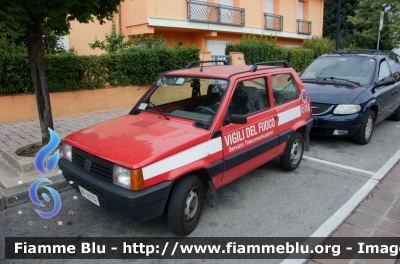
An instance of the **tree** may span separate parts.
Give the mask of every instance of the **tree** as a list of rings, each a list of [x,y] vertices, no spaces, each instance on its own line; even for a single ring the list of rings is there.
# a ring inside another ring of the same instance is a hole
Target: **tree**
[[[0,34],[15,35],[22,31],[26,35],[28,52],[30,64],[31,75],[35,91],[43,144],[47,144],[50,138],[49,128],[53,129],[53,122],[48,88],[44,54],[43,36],[45,31],[49,30],[55,34],[65,34],[69,32],[70,26],[70,21],[76,20],[81,23],[87,23],[96,19],[102,24],[107,20],[112,20],[114,12],[115,14],[122,0],[98,0],[92,1],[70,0],[15,0],[11,1],[5,0],[0,0],[0,30]]]
[[[106,35],[105,40],[101,41],[97,40],[97,38],[96,38],[94,43],[89,43],[89,46],[93,49],[100,48],[98,49],[104,50],[108,53],[113,54],[135,45],[135,42],[130,39],[126,41],[124,41],[125,36],[122,33],[120,29],[117,34],[117,32],[116,27],[114,19],[112,22],[112,26],[111,31],[109,35]]]
[[[340,36],[340,47],[345,48],[349,47],[355,40],[354,33],[353,35],[354,25],[346,19],[349,16],[353,16],[354,12],[357,8],[359,0],[341,0],[341,10],[340,29],[341,27]],[[323,36],[334,40],[336,37],[337,11],[338,0],[325,0],[324,3]]]
[[[397,0],[359,0],[359,4],[354,16],[349,16],[348,18],[350,22],[354,24],[355,28],[355,34],[358,39],[358,46],[360,47],[374,49],[376,48],[378,33],[380,17],[381,12],[385,12],[384,22],[384,26],[381,32],[381,49],[390,49],[400,44],[400,2]]]

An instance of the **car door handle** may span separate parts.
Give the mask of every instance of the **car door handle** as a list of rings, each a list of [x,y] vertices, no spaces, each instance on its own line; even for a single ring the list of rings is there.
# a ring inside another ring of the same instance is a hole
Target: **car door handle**
[[[396,90],[394,91],[390,94],[394,95],[398,93],[400,91]]]

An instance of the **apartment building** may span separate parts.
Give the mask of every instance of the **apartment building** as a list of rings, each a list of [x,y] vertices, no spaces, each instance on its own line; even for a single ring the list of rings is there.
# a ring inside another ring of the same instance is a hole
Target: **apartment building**
[[[120,10],[115,19],[117,25],[127,37],[143,34],[148,35],[153,34],[156,38],[161,37],[165,38],[169,46],[176,44],[185,46],[194,44],[202,51],[208,51],[215,56],[224,54],[225,46],[228,41],[237,42],[245,34],[265,35],[277,37],[279,45],[283,47],[301,47],[303,40],[311,36],[322,36],[324,0],[318,0],[126,0],[121,3]],[[105,34],[111,30],[111,22],[101,26],[97,23],[81,24],[73,21],[71,33],[66,39],[67,47],[72,47],[81,55],[100,54],[104,51],[90,49],[88,43],[93,42],[96,36],[100,41],[104,39]]]

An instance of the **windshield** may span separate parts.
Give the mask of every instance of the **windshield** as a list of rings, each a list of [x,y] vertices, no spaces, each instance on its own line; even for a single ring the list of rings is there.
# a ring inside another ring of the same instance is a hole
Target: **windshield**
[[[376,60],[364,57],[354,56],[352,57],[324,57],[316,59],[300,76],[302,80],[330,80],[335,81],[336,78],[338,82],[339,81],[344,81],[348,80],[350,82],[357,83],[363,86],[369,85],[371,83],[375,70]]]
[[[228,80],[224,79],[220,79],[196,78],[184,76],[162,76],[157,82],[157,87],[141,101],[138,104],[137,108],[150,111],[163,113],[167,116],[175,116],[211,124],[218,110],[228,85]]]

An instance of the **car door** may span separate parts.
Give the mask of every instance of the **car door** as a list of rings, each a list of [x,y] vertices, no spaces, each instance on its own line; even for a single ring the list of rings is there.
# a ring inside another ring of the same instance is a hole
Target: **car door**
[[[277,125],[278,129],[278,134],[282,135],[289,131],[293,129],[294,122],[300,118],[302,114],[306,112],[310,112],[310,106],[307,102],[307,105],[301,105],[306,103],[307,97],[304,98],[304,103],[300,97],[300,93],[299,88],[291,73],[280,73],[278,74],[273,74],[269,77],[271,84],[273,96],[274,107],[277,113],[278,119]],[[286,144],[282,144],[276,149],[280,153],[284,151]]]
[[[375,98],[377,99],[380,106],[380,110],[377,117],[376,118],[376,122],[382,121],[383,120],[389,116],[392,112],[391,108],[393,99],[392,94],[396,85],[389,85],[385,86],[377,87],[375,91]],[[387,77],[389,77],[392,75],[388,64],[386,60],[382,59],[379,63],[379,66],[377,82],[378,82],[382,80]]]
[[[229,105],[226,110],[225,117],[229,118],[233,114],[247,116],[247,124],[236,124],[224,122],[221,125],[223,151],[225,164],[225,170],[223,175],[222,184],[225,184],[254,169],[273,158],[275,154],[275,148],[278,142],[276,119],[277,118],[275,110],[271,105],[271,96],[267,89],[267,84],[265,76],[255,77],[237,80],[234,85],[235,89],[231,94],[229,100]]]
[[[387,61],[389,65],[392,76],[394,77],[396,82],[393,89],[392,88],[391,96],[392,94],[391,110],[392,112],[396,111],[399,106],[400,108],[400,62],[398,57],[394,55],[391,55],[387,57]]]

